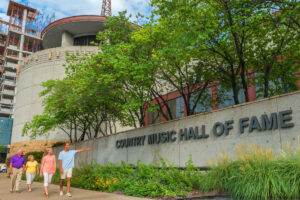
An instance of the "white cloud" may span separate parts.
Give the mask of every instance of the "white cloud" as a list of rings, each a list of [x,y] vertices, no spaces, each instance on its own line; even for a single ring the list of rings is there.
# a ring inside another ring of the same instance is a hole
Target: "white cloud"
[[[9,0],[0,0],[0,13],[2,11],[6,13],[6,11],[8,7]]]
[[[5,21],[9,21],[9,17],[5,14],[7,13],[0,13],[0,18]]]
[[[55,12],[55,18],[58,19],[71,16],[80,15],[100,15],[102,4],[102,0],[27,0],[29,6],[35,8],[43,13],[45,13],[51,16]],[[149,0],[112,0],[112,14],[117,15],[119,11],[127,10],[129,14],[132,14],[133,18],[139,12],[145,15],[149,15],[149,9],[148,4]],[[5,15],[9,0],[0,0],[0,14]],[[25,2],[24,0],[14,0],[19,3]]]

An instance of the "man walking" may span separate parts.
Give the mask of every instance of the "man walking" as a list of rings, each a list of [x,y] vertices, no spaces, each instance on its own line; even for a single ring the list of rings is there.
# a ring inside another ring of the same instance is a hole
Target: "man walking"
[[[13,193],[15,187],[15,191],[18,193],[20,193],[19,186],[20,188],[21,177],[23,173],[24,175],[26,161],[24,156],[23,155],[23,150],[21,149],[19,149],[16,155],[12,156],[10,160],[9,173],[11,176],[11,187],[10,192]]]
[[[70,192],[70,187],[72,174],[72,170],[74,167],[74,162],[76,153],[87,151],[91,150],[91,148],[88,148],[76,150],[69,150],[70,148],[70,143],[68,142],[66,142],[64,148],[64,150],[59,153],[59,158],[58,156],[60,171],[61,175],[60,186],[60,194],[62,197],[63,193],[63,189],[64,179],[67,178],[67,196],[70,197],[72,196]]]

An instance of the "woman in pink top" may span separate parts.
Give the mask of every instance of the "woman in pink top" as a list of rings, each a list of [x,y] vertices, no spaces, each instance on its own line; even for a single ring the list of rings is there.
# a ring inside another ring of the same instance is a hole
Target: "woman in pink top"
[[[52,148],[47,148],[43,156],[42,161],[40,173],[40,175],[41,177],[43,173],[44,179],[44,193],[47,198],[48,198],[48,185],[50,184],[52,177],[55,173],[56,169],[56,159],[54,154],[53,156],[53,152]]]

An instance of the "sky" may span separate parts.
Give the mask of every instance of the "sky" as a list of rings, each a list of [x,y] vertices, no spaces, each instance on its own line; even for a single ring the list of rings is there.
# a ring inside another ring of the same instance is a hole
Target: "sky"
[[[47,14],[51,17],[55,12],[55,20],[60,19],[66,17],[80,15],[100,15],[101,12],[102,0],[14,0],[14,1],[22,4],[26,4],[31,7],[35,8],[41,12]],[[138,12],[148,17],[150,13],[149,0],[111,0],[112,4],[112,14],[117,15],[119,11],[127,10],[128,13],[134,15],[135,17]],[[0,0],[0,17],[8,22],[8,17],[6,13],[9,1],[9,0]],[[136,18],[132,18],[133,21]]]

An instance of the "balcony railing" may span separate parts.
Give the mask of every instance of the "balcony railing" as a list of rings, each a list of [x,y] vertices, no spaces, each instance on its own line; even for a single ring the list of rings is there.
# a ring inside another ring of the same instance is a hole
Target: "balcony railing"
[[[18,46],[10,45],[9,44],[8,48],[14,50],[19,50]]]
[[[2,99],[1,98],[0,103],[3,104],[13,105],[13,100],[7,99]]]
[[[7,71],[3,73],[4,76],[15,77],[16,77],[16,73],[11,72],[7,72]]]
[[[0,107],[0,111],[3,112],[11,114],[13,110],[13,108],[10,108]]]
[[[5,85],[12,86],[16,86],[16,82],[14,81],[4,80],[3,83]]]
[[[5,88],[2,92],[2,94],[7,95],[14,96],[15,94],[14,90],[5,90]]]
[[[7,62],[5,66],[6,67],[14,69],[16,68],[16,64],[14,63]]]

